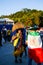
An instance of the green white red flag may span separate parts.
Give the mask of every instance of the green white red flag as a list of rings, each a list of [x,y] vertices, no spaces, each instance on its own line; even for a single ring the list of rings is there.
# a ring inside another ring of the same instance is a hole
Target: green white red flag
[[[32,31],[34,32],[29,32],[28,37],[28,53],[29,57],[33,59],[35,62],[39,63],[43,62],[43,52],[42,45],[42,41],[38,32]]]

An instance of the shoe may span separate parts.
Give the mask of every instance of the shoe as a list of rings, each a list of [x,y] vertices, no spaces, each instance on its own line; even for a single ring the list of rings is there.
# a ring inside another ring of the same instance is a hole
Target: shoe
[[[15,63],[18,63],[18,60],[15,60]]]
[[[1,47],[2,45],[3,44],[0,45]]]
[[[19,59],[19,62],[22,63],[22,59]]]

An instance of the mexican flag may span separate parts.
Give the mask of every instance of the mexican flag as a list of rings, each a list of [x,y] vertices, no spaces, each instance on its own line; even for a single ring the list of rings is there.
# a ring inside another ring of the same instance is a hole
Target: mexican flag
[[[34,31],[30,31],[32,32],[29,32],[28,37],[28,56],[33,59],[36,63],[42,63],[43,61],[43,54],[42,43],[39,33]]]

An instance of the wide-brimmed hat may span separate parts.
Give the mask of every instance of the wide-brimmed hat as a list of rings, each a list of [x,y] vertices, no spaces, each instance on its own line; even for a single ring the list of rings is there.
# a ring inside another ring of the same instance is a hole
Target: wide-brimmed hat
[[[30,27],[29,30],[36,30],[40,28],[37,26],[32,26],[34,27]]]
[[[24,28],[24,25],[20,22],[18,22],[14,24],[12,28],[12,32],[13,32],[18,29],[20,28]]]

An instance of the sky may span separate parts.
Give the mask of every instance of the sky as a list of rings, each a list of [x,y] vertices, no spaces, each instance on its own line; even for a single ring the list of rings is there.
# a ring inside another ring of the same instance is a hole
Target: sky
[[[17,12],[23,9],[23,8],[34,9],[39,10],[43,10],[43,0],[0,0],[0,16],[3,15],[9,15]]]

